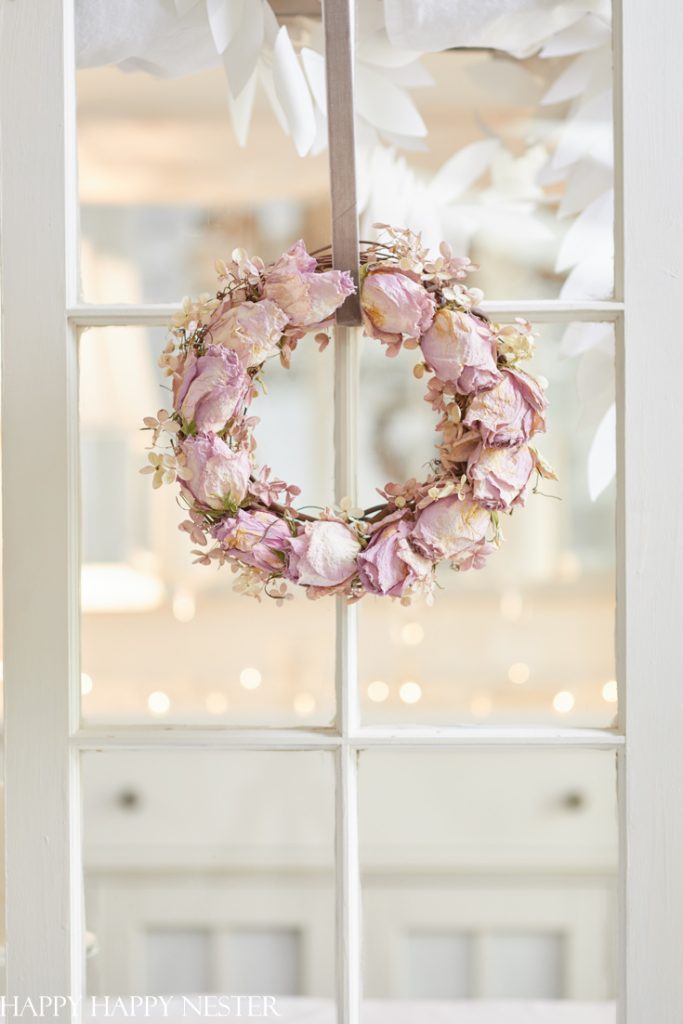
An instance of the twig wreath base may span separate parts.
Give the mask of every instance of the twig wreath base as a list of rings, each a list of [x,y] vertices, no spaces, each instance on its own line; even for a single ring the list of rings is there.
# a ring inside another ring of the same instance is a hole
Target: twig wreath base
[[[427,478],[378,488],[381,501],[369,508],[355,508],[348,498],[314,516],[296,506],[301,489],[273,476],[270,467],[257,465],[255,431],[259,419],[251,414],[252,404],[264,387],[264,365],[276,356],[286,369],[300,340],[312,331],[321,351],[327,346],[335,312],[354,287],[349,274],[332,269],[329,248],[309,254],[300,240],[270,266],[238,249],[229,262],[217,261],[218,292],[186,300],[170,326],[170,338],[159,360],[172,388],[172,408],[143,421],[153,438],[147,464],[140,472],[152,475],[153,485],[176,484],[188,518],[179,525],[195,545],[195,560],[203,565],[229,564],[237,575],[235,589],[249,596],[291,599],[290,583],[302,586],[310,598],[340,594],[352,603],[367,594],[384,595],[409,603],[417,595],[432,596],[437,565],[448,561],[455,570],[480,568],[502,539],[500,517],[521,506],[532,477],[555,477],[529,441],[545,428],[545,383],[519,368],[534,353],[531,326],[524,320],[502,326],[490,322],[478,308],[483,293],[463,283],[475,266],[443,244],[433,257],[414,233],[380,224],[381,240],[362,244],[360,289],[365,335],[382,343],[391,358],[403,348],[416,350],[415,377],[426,380],[425,399],[436,413],[438,440]]]

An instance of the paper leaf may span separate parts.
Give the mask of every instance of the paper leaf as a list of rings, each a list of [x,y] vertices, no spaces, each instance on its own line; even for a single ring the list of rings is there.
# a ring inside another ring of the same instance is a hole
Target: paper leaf
[[[413,136],[400,135],[396,133],[383,130],[381,133],[383,139],[391,146],[402,151],[415,152],[420,152],[422,153],[429,152],[429,147],[426,142]]]
[[[568,175],[558,211],[558,218],[563,218],[577,215],[601,195],[611,188],[613,180],[612,170],[602,164],[597,164],[590,158],[584,158],[575,164]]]
[[[222,54],[227,48],[239,27],[243,17],[249,17],[255,5],[250,4],[245,8],[245,0],[206,0],[207,13],[212,36],[218,53]]]
[[[570,115],[562,129],[559,141],[552,160],[552,168],[557,169],[568,167],[584,156],[590,155],[593,160],[610,167],[613,163],[612,129],[612,97],[609,89],[582,102],[576,112]]]
[[[412,48],[408,49],[393,45],[389,40],[381,23],[382,18],[380,7],[379,22],[373,27],[372,23],[363,24],[364,18],[360,16],[358,27],[358,39],[356,51],[356,59],[365,64],[383,68],[398,68],[412,64],[421,56],[420,51]],[[366,4],[364,9],[368,11],[372,5]]]
[[[589,255],[576,265],[565,280],[560,292],[559,299],[570,301],[594,300],[598,301],[610,299],[613,293],[614,276],[613,271],[613,257],[598,253]]]
[[[223,63],[232,94],[236,98],[243,90],[253,73],[264,42],[264,0],[256,0],[250,6],[223,56]]]
[[[429,190],[436,200],[447,203],[456,199],[465,193],[484,173],[490,166],[494,157],[500,146],[499,139],[485,139],[466,146],[449,159],[434,176],[429,186]]]
[[[605,45],[611,45],[611,29],[608,23],[588,12],[583,18],[555,35],[547,42],[541,51],[540,56],[544,58],[561,57],[573,55]]]
[[[401,135],[424,137],[427,133],[426,126],[413,101],[405,91],[391,82],[383,75],[367,66],[359,65],[356,70],[356,105],[358,113],[376,128]]]
[[[556,271],[560,273],[580,263],[587,255],[591,256],[597,254],[608,255],[612,249],[612,227],[614,211],[614,199],[613,192],[609,190],[592,202],[576,219],[567,230],[558,254],[556,264]]]
[[[582,54],[573,60],[558,77],[553,83],[540,101],[544,105],[551,105],[565,102],[584,93],[592,77],[596,56],[592,53]]]
[[[242,147],[246,145],[253,109],[257,79],[257,73],[255,72],[237,97],[233,97],[228,89],[228,101],[233,130],[238,143]]]
[[[287,29],[283,26],[278,33],[273,50],[273,82],[277,96],[287,121],[298,154],[302,156],[308,153],[316,137],[316,124],[312,100],[306,79],[291,42]]]
[[[612,326],[607,323],[588,323],[576,322],[569,325],[563,335],[560,347],[562,354],[572,358],[580,355],[594,348],[601,347],[605,340],[613,342]]]
[[[316,51],[305,47],[300,50],[300,56],[310,89],[319,111],[326,117],[326,81],[324,57]]]
[[[613,403],[609,408],[602,419],[596,431],[589,451],[587,471],[588,477],[588,489],[591,500],[595,501],[608,486],[616,475],[616,408]]]

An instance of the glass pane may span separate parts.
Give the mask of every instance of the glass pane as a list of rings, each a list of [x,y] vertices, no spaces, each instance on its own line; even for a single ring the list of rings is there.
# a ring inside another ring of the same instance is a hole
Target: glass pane
[[[142,417],[153,414],[166,402],[157,361],[166,333],[135,328],[109,328],[86,331],[80,343],[83,531],[82,621],[83,711],[87,719],[182,720],[278,725],[329,722],[334,712],[334,602],[309,602],[301,592],[281,607],[265,597],[261,604],[234,592],[230,567],[194,565],[193,542],[177,528],[185,516],[177,503],[174,485],[154,490],[149,478],[138,473],[146,461],[149,435],[141,430]],[[258,430],[258,459],[302,487],[301,504],[319,504],[332,500],[332,351],[320,354],[311,336],[299,345],[288,372],[273,363],[267,374],[269,395],[253,409],[262,418]]]
[[[373,64],[377,34],[366,39],[371,54],[357,78],[359,159],[363,238],[378,220],[422,230],[429,245],[445,239],[482,266],[475,283],[491,298],[519,297],[607,298],[612,292],[613,158],[609,11],[584,15],[550,3],[532,19],[517,11],[491,21],[484,31],[464,32],[463,47],[421,57],[419,68],[402,67],[406,54],[384,54]],[[84,296],[90,301],[173,301],[211,286],[214,260],[239,245],[270,260],[301,235],[313,249],[330,240],[327,153],[299,157],[277,123],[263,91],[258,89],[246,147],[239,146],[232,131],[222,68],[172,79],[102,67],[78,73],[78,124]],[[293,39],[315,46],[320,34],[314,23],[302,22]],[[410,126],[420,125],[411,98],[425,123],[425,137],[410,137]]]
[[[94,952],[88,961],[88,995],[93,997],[174,996],[172,1018],[197,1015],[182,1010],[182,996],[272,997],[283,1020],[301,1020],[301,1010],[325,999],[326,1021],[334,1022],[334,777],[332,756],[324,753],[163,752],[147,753],[92,753],[83,756],[84,852],[87,927],[94,936]]]
[[[512,1024],[538,1016],[539,1021],[571,1020],[573,1024],[614,1024],[617,922],[617,825],[615,756],[611,753],[585,751],[463,751],[412,753],[369,751],[360,756],[360,830],[363,889],[365,1020],[371,1024],[385,1018],[420,1024],[452,1019]],[[468,1001],[480,1004],[477,1012]]]
[[[329,188],[326,153],[302,160],[274,122],[265,96],[257,97],[248,144],[242,149],[233,136],[226,99],[227,85],[223,70],[211,70],[180,79],[159,79],[143,73],[125,74],[111,67],[82,70],[77,74],[79,166],[82,235],[81,256],[84,298],[96,302],[167,302],[214,288],[214,260],[240,246],[270,261],[303,235],[312,250],[329,241]]]
[[[540,493],[528,493],[525,508],[500,518],[505,539],[482,570],[456,573],[444,564],[432,608],[418,600],[408,608],[386,598],[365,597],[359,606],[360,640],[360,680],[365,717],[371,721],[421,720],[438,723],[515,721],[603,725],[611,724],[616,710],[614,647],[615,570],[614,521],[615,516],[613,391],[614,375],[613,329],[607,324],[542,325],[531,370],[549,379],[548,433],[537,436],[538,449],[558,473],[559,481],[542,481]],[[410,371],[416,356],[408,351],[389,361],[377,344],[364,344],[361,371],[361,425],[360,458],[361,502],[367,506],[377,501],[374,490],[389,480],[403,482],[414,475],[423,480],[436,437],[434,416],[424,400],[424,381],[416,381]]]

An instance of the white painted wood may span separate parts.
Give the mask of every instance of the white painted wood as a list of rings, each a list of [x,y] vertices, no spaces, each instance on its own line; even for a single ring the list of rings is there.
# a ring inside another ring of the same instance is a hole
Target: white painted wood
[[[540,748],[619,749],[624,743],[624,737],[611,729],[534,727],[517,726],[503,727],[458,726],[442,727],[417,726],[413,727],[390,726],[382,727],[362,727],[352,737],[353,744],[360,748],[396,749],[414,749],[440,747],[478,747],[492,749],[510,747]]]
[[[683,928],[680,917],[683,904],[683,711],[680,631],[683,590],[681,555],[683,548],[683,424],[679,399],[680,319],[683,273],[681,176],[683,105],[683,79],[680,73],[680,39],[683,32],[683,7],[660,0],[645,5],[636,0],[622,0],[623,76],[624,323],[623,402],[619,424],[623,427],[619,553],[623,568],[619,582],[621,715],[627,743],[621,762],[624,827],[623,844],[625,936],[620,1021],[632,1024],[679,1021],[683,1004]]]
[[[361,895],[358,838],[358,775],[357,752],[346,743],[358,726],[360,718],[357,671],[357,617],[355,609],[338,597],[336,611],[336,658],[335,663],[336,727],[342,743],[336,756],[335,819],[335,861],[337,962],[336,967],[338,1024],[359,1024],[361,1009]],[[356,475],[358,367],[358,330],[337,324],[335,332],[335,489],[338,501],[344,496],[355,500],[357,489]]]
[[[388,725],[347,729],[345,735],[326,728],[314,729],[251,729],[212,727],[200,728],[181,725],[127,726],[86,726],[74,734],[71,745],[78,750],[222,749],[229,750],[334,750],[343,746],[355,749],[411,750],[442,748],[480,747],[485,749],[518,748],[547,748],[618,750],[624,746],[624,736],[610,729],[534,727],[425,726],[407,727]]]
[[[482,310],[491,317],[500,320],[511,320],[518,316],[540,323],[581,321],[586,322],[609,322],[617,320],[622,313],[623,307],[619,301],[593,301],[577,302],[551,299],[541,300],[485,300],[481,305]]]
[[[326,93],[331,194],[333,266],[350,272],[358,290],[359,282],[358,216],[356,188],[354,108],[354,0],[323,0],[326,66]],[[339,1024],[359,1024],[361,1009],[361,900],[358,837],[358,753],[344,743],[336,756],[336,805],[335,848],[336,870],[337,1011]],[[337,312],[335,334],[335,488],[337,500],[346,497],[356,500],[356,478],[358,363],[358,332],[353,328],[361,322],[359,291],[355,291]],[[342,739],[346,739],[359,722],[356,610],[338,598],[336,614],[336,724]]]
[[[75,329],[67,324],[66,308],[76,300],[76,251],[73,24],[71,0],[6,2],[1,10],[0,119],[2,126],[2,336],[3,344],[2,399],[5,742],[7,848],[6,859],[7,992],[35,999],[43,994],[81,995],[83,938],[80,857],[78,753],[69,746],[69,735],[77,723],[79,686],[78,649],[78,551],[77,355]]]
[[[613,322],[619,319],[623,311],[622,302],[603,301],[569,302],[557,300],[494,300],[482,302],[481,310],[501,321],[509,321],[519,316],[527,318],[538,323],[579,321],[586,322]],[[81,303],[71,306],[68,312],[70,323],[80,327],[113,326],[166,326],[173,316],[180,308],[180,304],[94,305]]]
[[[338,501],[346,496],[355,502],[357,491],[357,446],[359,343],[359,332],[355,329],[337,325],[335,329],[335,407],[334,430],[335,456],[335,490]],[[360,718],[357,673],[357,622],[356,609],[340,599],[337,603],[336,626],[336,682],[337,724],[341,736],[345,737],[357,728]]]
[[[336,756],[336,817],[335,840],[336,925],[337,947],[336,951],[337,1009],[338,1024],[361,1024],[362,977],[361,973],[362,953],[361,893],[358,812],[358,752],[345,743],[339,749]]]
[[[84,751],[181,749],[192,750],[287,750],[292,751],[321,750],[335,750],[342,740],[330,729],[235,729],[215,727],[200,728],[182,725],[172,726],[91,726],[85,725],[72,738],[73,748]]]

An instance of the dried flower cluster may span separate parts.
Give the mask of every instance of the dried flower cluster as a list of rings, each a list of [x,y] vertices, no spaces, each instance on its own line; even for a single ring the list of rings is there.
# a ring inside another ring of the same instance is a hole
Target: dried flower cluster
[[[438,417],[439,444],[427,479],[388,484],[379,491],[382,502],[368,509],[354,508],[349,498],[313,517],[296,507],[299,488],[273,477],[269,466],[256,466],[254,430],[259,419],[249,414],[267,360],[277,355],[287,368],[300,338],[313,331],[322,350],[336,310],[355,289],[349,274],[329,268],[329,254],[310,255],[301,240],[270,266],[235,249],[230,262],[216,263],[220,288],[215,297],[202,295],[195,303],[186,298],[170,329],[171,337],[159,360],[172,385],[173,408],[143,420],[153,439],[148,463],[141,472],[152,475],[154,487],[177,482],[188,516],[179,528],[190,535],[200,564],[231,564],[239,592],[258,597],[265,593],[279,602],[292,597],[287,584],[300,584],[310,598],[337,593],[354,602],[368,593],[392,596],[407,604],[418,593],[431,598],[437,565],[446,560],[457,570],[481,567],[501,538],[499,515],[521,505],[532,475],[555,476],[529,442],[545,425],[546,402],[543,384],[518,366],[534,352],[530,325],[524,321],[501,326],[490,323],[477,308],[482,292],[463,283],[474,266],[443,245],[434,259],[414,233],[382,225],[383,241],[364,244],[360,295],[366,335],[385,344],[388,357],[405,348],[421,351],[414,376],[428,378],[426,398]]]

